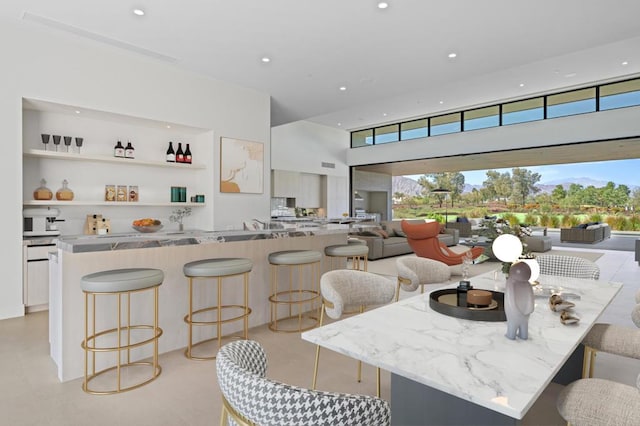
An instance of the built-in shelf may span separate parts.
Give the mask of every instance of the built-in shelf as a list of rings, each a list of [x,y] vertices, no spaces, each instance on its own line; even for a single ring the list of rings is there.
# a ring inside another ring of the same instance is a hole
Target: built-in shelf
[[[205,169],[206,165],[199,163],[185,164],[187,163],[174,163],[155,161],[149,161],[136,159],[132,159],[104,156],[79,154],[75,153],[48,151],[33,149],[28,149],[23,152],[25,157],[47,158],[52,159],[79,161],[87,161],[111,163],[116,163],[120,165],[132,165],[156,167],[163,167],[188,170],[199,169]]]
[[[77,200],[70,201],[48,200],[28,200],[23,202],[23,205],[28,206],[59,206],[63,205],[70,206],[85,206],[89,205],[94,206],[134,207],[139,206],[147,207],[151,206],[158,207],[170,206],[168,207],[202,207],[206,205],[206,203],[179,202],[118,202],[96,201],[87,201]]]

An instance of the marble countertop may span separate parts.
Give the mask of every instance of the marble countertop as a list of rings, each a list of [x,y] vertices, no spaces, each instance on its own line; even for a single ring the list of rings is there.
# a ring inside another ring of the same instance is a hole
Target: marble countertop
[[[63,236],[57,237],[57,246],[64,251],[75,253],[161,247],[228,242],[297,237],[343,233],[348,233],[350,227],[343,225],[328,224],[314,227],[307,226],[303,227],[295,227],[287,229],[274,229],[250,231],[205,231],[199,230],[179,232],[129,233],[103,235],[85,235]]]
[[[578,345],[602,312],[620,290],[622,284],[542,275],[539,280],[544,296],[536,297],[535,309],[529,320],[529,340],[510,340],[505,337],[506,322],[483,322],[460,319],[437,313],[429,307],[429,293],[413,297],[303,333],[303,339],[487,408],[517,419],[523,417]],[[548,291],[573,292],[574,313],[582,319],[577,325],[566,326],[560,323],[559,315],[548,308]],[[504,280],[495,280],[493,271],[470,279],[474,288],[504,292]]]

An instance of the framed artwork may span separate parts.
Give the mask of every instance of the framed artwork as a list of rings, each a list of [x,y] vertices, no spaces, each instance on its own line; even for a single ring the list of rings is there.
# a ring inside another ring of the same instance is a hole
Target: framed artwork
[[[222,137],[220,145],[220,193],[247,193],[262,194],[264,190],[264,145],[259,142],[254,142],[231,138]]]

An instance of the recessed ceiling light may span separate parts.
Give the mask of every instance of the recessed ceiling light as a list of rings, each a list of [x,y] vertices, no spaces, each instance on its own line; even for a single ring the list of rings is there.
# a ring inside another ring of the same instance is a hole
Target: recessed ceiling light
[[[345,91],[347,90],[346,86],[340,86],[339,89],[341,91]]]
[[[261,60],[264,63],[268,63],[272,60],[270,58],[265,56],[266,57],[262,57]]]
[[[339,122],[338,121],[337,125],[340,126],[343,124]]]
[[[388,8],[389,4],[386,2],[378,2],[377,7],[380,9],[384,9]]]
[[[385,113],[381,114],[385,117],[387,116],[387,113]]]
[[[75,111],[76,114],[80,114],[80,111],[79,110],[75,110]]]
[[[565,77],[568,78],[574,77],[578,74],[574,72],[571,73],[569,73],[565,74]]]
[[[441,100],[440,99],[439,104],[443,105],[441,104],[444,104],[444,101]]]
[[[624,61],[620,64],[624,66],[628,65],[628,61]]]
[[[169,129],[172,127],[170,125],[166,125],[166,128]]]
[[[144,10],[137,8],[135,9],[133,9],[133,13],[138,16],[144,16],[145,14]]]
[[[520,83],[519,86],[519,87],[523,87],[526,85],[524,83]]]
[[[457,56],[458,55],[454,52],[452,52],[448,54],[448,58],[456,58]]]

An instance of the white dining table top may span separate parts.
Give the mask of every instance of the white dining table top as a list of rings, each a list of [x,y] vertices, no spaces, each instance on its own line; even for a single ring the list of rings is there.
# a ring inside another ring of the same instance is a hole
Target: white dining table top
[[[540,285],[535,287],[535,309],[529,319],[529,340],[510,340],[505,337],[506,322],[491,322],[464,320],[438,313],[430,308],[428,292],[302,333],[303,339],[385,370],[517,419],[521,419],[553,378],[621,288],[623,284],[544,275],[538,279]],[[579,324],[563,325],[560,320],[560,314],[549,310],[547,294],[553,291],[572,293],[574,298],[569,299],[576,304],[572,312],[580,318]],[[503,277],[495,279],[493,271],[470,279],[474,288],[504,292],[505,282]]]

